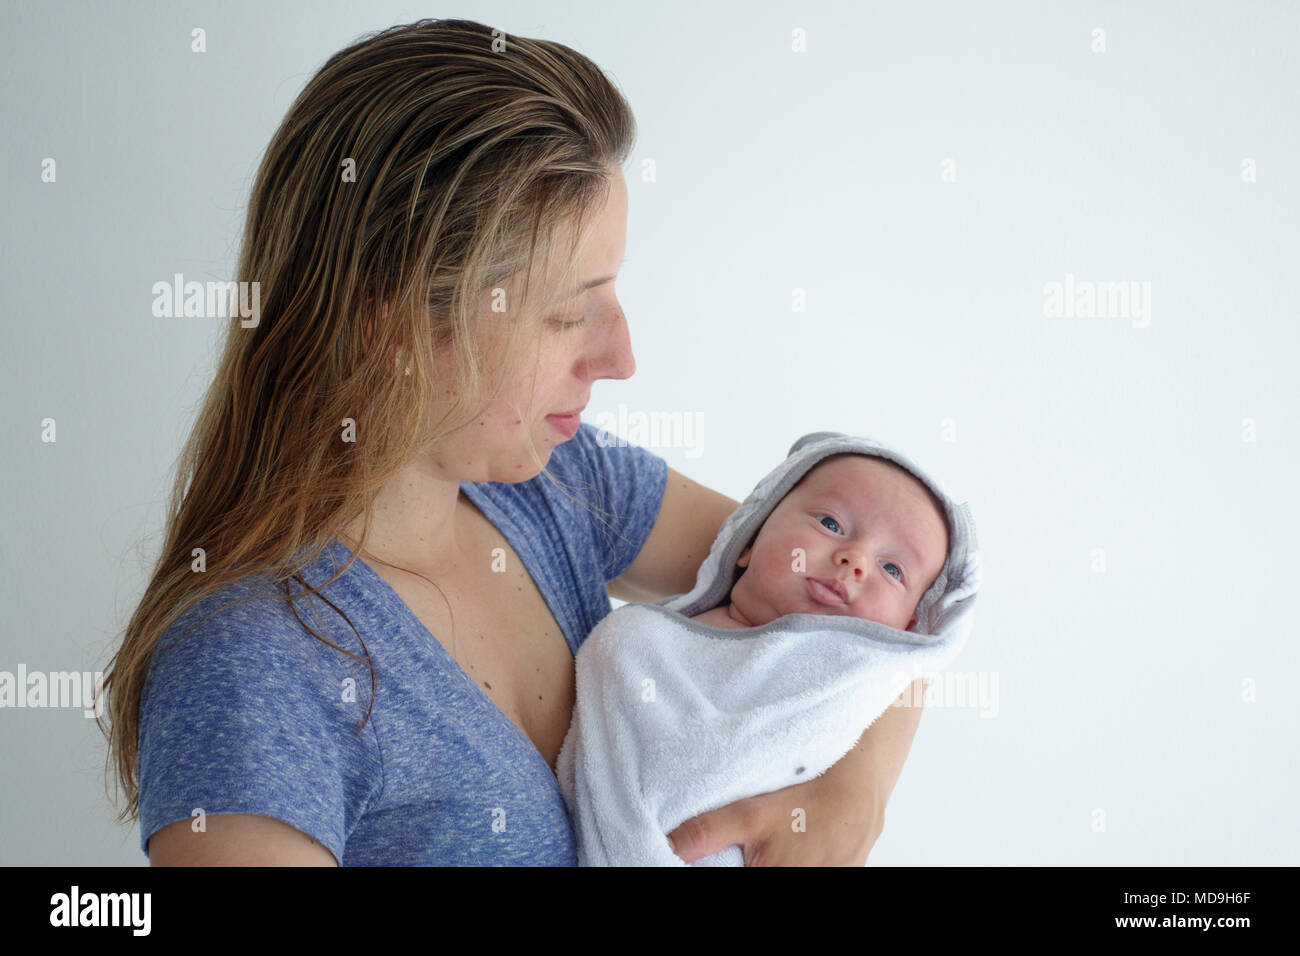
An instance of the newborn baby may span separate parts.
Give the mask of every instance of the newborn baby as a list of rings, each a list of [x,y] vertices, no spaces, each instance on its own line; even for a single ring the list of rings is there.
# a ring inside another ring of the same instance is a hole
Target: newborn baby
[[[718,628],[752,628],[791,613],[846,615],[874,621],[904,630],[914,629],[916,608],[943,568],[950,547],[947,520],[934,494],[906,470],[886,459],[850,453],[829,457],[812,469],[780,502],[735,563],[743,571],[732,587],[728,603],[692,617],[696,622]]]
[[[747,797],[780,790],[817,777],[845,755],[918,673],[948,667],[970,633],[972,606],[980,581],[971,515],[904,457],[870,439],[819,431],[804,436],[724,523],[689,592],[656,603],[628,604],[605,615],[584,642],[576,657],[576,699],[572,724],[557,759],[556,774],[573,823],[580,865],[683,865],[666,835],[687,819]],[[741,848],[732,846],[693,865],[744,865]]]

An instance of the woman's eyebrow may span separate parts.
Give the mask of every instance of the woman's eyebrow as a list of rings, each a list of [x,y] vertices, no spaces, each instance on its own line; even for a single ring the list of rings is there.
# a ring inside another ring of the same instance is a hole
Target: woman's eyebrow
[[[603,284],[612,281],[618,277],[614,274],[589,280],[575,289],[562,300],[566,301],[589,289]],[[627,262],[626,255],[620,264],[620,268]]]
[[[567,301],[575,297],[582,292],[611,281],[615,279],[615,275],[606,276],[589,280],[575,289],[563,298]]]

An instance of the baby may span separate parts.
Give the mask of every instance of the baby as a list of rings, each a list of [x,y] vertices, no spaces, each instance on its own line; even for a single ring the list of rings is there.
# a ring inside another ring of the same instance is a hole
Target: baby
[[[745,797],[772,792],[815,777],[838,761],[899,693],[905,668],[946,665],[969,632],[965,615],[979,583],[966,514],[902,465],[871,452],[879,444],[835,433],[814,433],[797,442],[789,455],[724,523],[691,592],[654,604],[627,604],[602,619],[578,651],[575,716],[557,761],[557,776],[574,823],[580,865],[682,865],[665,836],[684,820]],[[732,846],[694,865],[744,865],[740,847]],[[936,585],[936,602],[921,604]],[[807,466],[796,480],[790,471]]]
[[[738,573],[728,603],[691,617],[703,625],[720,628],[758,627],[786,614],[803,613],[855,616],[910,632],[916,624],[914,614],[921,599],[942,571],[948,553],[949,537],[945,512],[931,491],[905,469],[886,459],[850,453],[827,457],[804,476],[779,503],[737,560]]]

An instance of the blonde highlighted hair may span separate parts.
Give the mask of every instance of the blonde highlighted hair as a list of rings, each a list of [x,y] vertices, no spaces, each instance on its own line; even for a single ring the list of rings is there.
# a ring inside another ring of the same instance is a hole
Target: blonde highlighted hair
[[[590,59],[557,42],[505,35],[473,20],[425,20],[371,34],[331,57],[297,97],[268,146],[251,193],[235,279],[261,285],[261,320],[249,329],[232,320],[216,372],[179,460],[159,557],[106,673],[104,732],[126,802],[117,819],[125,823],[139,815],[137,768],[141,701],[158,639],[190,608],[243,577],[263,574],[297,616],[292,598],[317,592],[300,575],[342,529],[361,519],[363,548],[371,526],[371,503],[377,490],[422,451],[490,406],[502,383],[492,372],[548,301],[528,289],[537,262],[559,262],[555,285],[567,281],[586,222],[607,197],[609,168],[625,162],[635,137],[634,119],[625,98]],[[521,274],[525,293],[509,307],[509,337],[501,353],[484,354],[475,331],[484,293]],[[455,402],[438,422],[428,420],[428,397],[451,387]],[[433,351],[451,355],[454,382],[434,381]],[[205,573],[191,570],[193,548],[206,551]],[[342,441],[342,420],[356,421],[355,441]],[[574,227],[567,248],[556,246],[568,224]],[[305,625],[313,637],[361,661]]]

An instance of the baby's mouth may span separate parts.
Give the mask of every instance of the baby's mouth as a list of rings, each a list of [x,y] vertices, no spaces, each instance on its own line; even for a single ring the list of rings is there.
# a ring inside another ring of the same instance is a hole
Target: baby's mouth
[[[824,579],[808,578],[808,586],[811,596],[820,603],[829,606],[847,606],[847,595],[844,590],[843,585],[836,581],[828,581]]]

